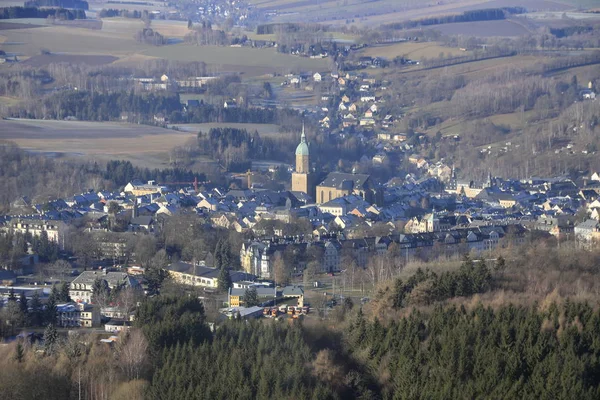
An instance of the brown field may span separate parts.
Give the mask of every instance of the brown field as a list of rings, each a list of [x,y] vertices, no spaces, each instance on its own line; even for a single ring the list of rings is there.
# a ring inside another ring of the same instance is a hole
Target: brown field
[[[77,55],[55,54],[44,54],[30,57],[29,59],[22,63],[22,64],[35,67],[41,67],[53,63],[85,64],[94,66],[99,65],[109,64],[118,59],[114,56],[102,55]]]
[[[89,160],[106,161],[112,159],[122,159],[131,161],[143,167],[156,168],[163,168],[168,166],[168,153],[173,147],[182,145],[187,141],[194,138],[195,134],[149,126],[107,122],[52,121],[32,120],[0,120],[0,140],[10,140],[24,149],[57,157],[82,158]]]

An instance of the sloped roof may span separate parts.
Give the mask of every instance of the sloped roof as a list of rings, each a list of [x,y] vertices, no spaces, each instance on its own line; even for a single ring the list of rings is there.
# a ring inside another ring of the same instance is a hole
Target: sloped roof
[[[336,172],[330,172],[326,178],[319,186],[335,188],[348,190],[348,189],[360,187],[364,187],[371,175],[363,174],[356,174]]]

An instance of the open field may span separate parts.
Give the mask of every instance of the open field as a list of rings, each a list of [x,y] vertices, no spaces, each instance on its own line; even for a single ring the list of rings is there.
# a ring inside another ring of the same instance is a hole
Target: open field
[[[103,32],[123,35],[132,38],[135,33],[144,28],[144,22],[139,19],[123,18],[102,18],[102,30]],[[171,38],[182,38],[189,32],[186,21],[157,20],[153,20],[150,27],[164,36]]]
[[[31,57],[22,64],[35,67],[41,67],[53,63],[85,64],[95,66],[113,63],[117,58],[113,56],[103,55],[77,55],[55,54],[44,54]]]
[[[31,65],[41,66],[54,61],[76,62],[77,55],[92,56],[87,58],[83,57],[81,62],[93,65],[98,65],[113,62],[134,66],[147,59],[158,58],[183,61],[201,61],[207,64],[209,73],[221,73],[225,72],[242,73],[246,76],[258,76],[270,73],[280,73],[327,70],[329,62],[327,59],[313,59],[277,53],[275,49],[262,49],[219,46],[199,46],[183,43],[161,46],[153,46],[139,43],[134,40],[134,33],[142,26],[140,20],[110,19],[101,30],[95,30],[63,26],[45,26],[33,28],[7,29],[0,31],[0,49],[11,55],[17,55],[22,58],[32,57]],[[180,21],[154,21],[152,26],[169,37],[183,37],[187,32],[187,25]],[[40,56],[42,49],[55,53],[51,56]]]
[[[47,26],[38,28],[6,30],[1,31],[1,35],[5,37],[5,41],[2,46],[2,50],[20,55],[31,56],[38,55],[43,48],[52,52],[59,53],[84,54],[101,54],[117,56],[124,56],[147,49],[152,46],[137,43],[132,36],[128,38],[120,34],[88,29],[62,26]]]
[[[499,20],[495,21],[480,21],[444,24],[429,27],[446,35],[460,35],[486,37],[517,37],[531,33],[524,26],[514,21],[506,20]]]
[[[181,124],[173,125],[183,132],[190,132],[196,134],[200,131],[206,133],[213,128],[226,128],[245,129],[249,132],[257,131],[261,137],[275,137],[285,135],[289,135],[289,133],[281,132],[279,126],[274,124],[265,124],[243,123],[202,123],[198,124]]]
[[[398,43],[367,48],[362,52],[365,56],[378,57],[384,57],[388,59],[392,59],[398,56],[406,56],[412,59],[420,59],[424,57],[431,58],[437,58],[441,52],[448,56],[448,55],[457,56],[463,56],[471,53],[459,50],[461,49],[443,46],[436,42],[404,42],[402,43]]]
[[[59,157],[84,158],[88,160],[106,161],[112,159],[121,159],[128,160],[144,167],[155,168],[163,168],[168,166],[168,152],[175,146],[182,145],[188,140],[195,137],[193,133],[175,131],[151,126],[106,122],[53,121],[33,120],[0,120],[0,140],[11,140],[24,149]]]
[[[517,5],[526,7],[529,11],[562,11],[572,9],[580,4],[575,4],[576,0],[557,1],[553,0],[523,0],[516,3],[511,0],[456,0],[444,1],[392,0],[380,0],[376,2],[366,2],[358,0],[346,0],[342,8],[339,1],[333,0],[251,0],[251,4],[265,10],[277,10],[280,14],[274,18],[274,22],[292,22],[297,21],[324,22],[345,24],[347,20],[351,20],[351,24],[362,25],[373,25],[458,13],[469,10],[513,6]],[[593,3],[595,0],[580,0],[585,3]]]
[[[278,53],[273,49],[259,49],[244,47],[198,46],[183,43],[167,46],[154,47],[141,53],[147,56],[183,61],[198,61],[217,66],[224,72],[245,72],[249,75],[261,75],[271,72],[306,71],[328,70],[328,59],[313,59]]]
[[[16,21],[14,20],[3,20],[1,21],[0,22],[0,31],[6,30],[17,29],[28,29],[36,27],[40,27],[44,25],[39,25],[23,23],[7,22],[10,21]]]

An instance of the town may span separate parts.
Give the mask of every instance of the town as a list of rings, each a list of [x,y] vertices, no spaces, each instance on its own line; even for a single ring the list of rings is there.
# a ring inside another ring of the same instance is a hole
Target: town
[[[67,327],[98,327],[103,320],[106,331],[114,332],[130,325],[134,306],[132,301],[121,301],[118,292],[126,289],[152,295],[158,290],[157,283],[148,279],[147,270],[159,268],[178,284],[202,289],[213,296],[221,289],[224,296],[215,296],[219,309],[230,317],[235,310],[246,315],[244,295],[249,288],[258,288],[259,300],[252,302],[251,307],[273,305],[290,297],[289,291],[300,293],[299,307],[304,307],[304,290],[311,291],[318,286],[322,276],[341,274],[350,297],[360,281],[363,299],[378,282],[392,277],[408,263],[416,260],[461,259],[466,253],[475,259],[490,256],[497,247],[518,246],[531,242],[532,237],[551,237],[559,244],[571,243],[583,249],[598,240],[600,233],[600,175],[596,173],[581,182],[563,178],[516,180],[490,176],[482,182],[461,178],[453,167],[438,163],[431,166],[422,157],[414,160],[422,175],[380,183],[368,174],[330,172],[318,183],[317,167],[310,160],[310,141],[303,130],[295,155],[296,163],[287,186],[292,190],[278,191],[255,188],[249,173],[243,188],[229,189],[195,181],[178,189],[151,181],[131,181],[118,192],[90,191],[43,204],[34,204],[23,196],[11,205],[16,213],[2,217],[2,291],[5,303],[17,297],[42,304],[50,298],[56,303],[55,288],[68,285],[60,299],[69,302],[56,304],[58,326]],[[167,242],[172,229],[183,229],[188,245],[181,249]],[[98,300],[97,283],[102,281],[106,292],[116,292],[102,300]],[[224,236],[212,249],[206,236]],[[202,231],[186,230],[185,224],[201,227]],[[388,256],[385,267],[378,267],[378,260]],[[344,290],[338,286],[338,298],[344,298]],[[357,278],[350,285],[346,277],[350,275]],[[335,286],[335,278],[327,277],[326,281]]]
[[[598,399],[600,391],[600,306],[600,102],[600,11],[596,0],[524,0],[517,5],[505,1],[467,0],[420,2],[405,0],[223,0],[141,1],[29,0],[7,2],[0,11],[0,399],[88,400],[275,399],[440,399],[487,398]]]

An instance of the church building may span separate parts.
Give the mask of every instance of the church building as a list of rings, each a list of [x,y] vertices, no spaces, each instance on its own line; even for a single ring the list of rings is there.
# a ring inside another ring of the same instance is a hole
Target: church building
[[[306,140],[305,130],[303,125],[300,144],[297,146],[295,154],[296,158],[296,163],[295,170],[292,174],[292,192],[303,192],[314,198],[314,186],[312,182],[313,175],[311,173],[310,169],[309,146],[308,142]]]

